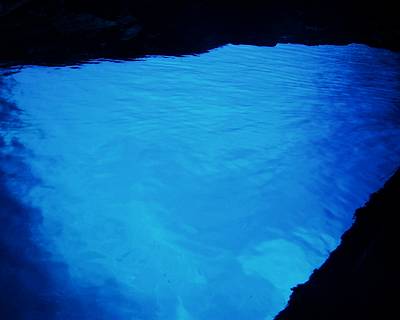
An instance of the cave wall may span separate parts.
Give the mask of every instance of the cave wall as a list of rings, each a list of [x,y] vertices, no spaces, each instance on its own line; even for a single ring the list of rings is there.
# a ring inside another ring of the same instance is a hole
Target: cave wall
[[[328,43],[332,44],[361,43],[398,50],[400,34],[400,23],[393,3],[385,0],[378,3],[339,0],[322,2],[309,0],[303,1],[287,0],[279,1],[263,0],[232,1],[218,0],[194,0],[190,1],[178,0],[163,1],[159,0],[142,1],[124,0],[105,1],[83,0],[31,0],[9,1],[0,0],[0,36],[1,40],[0,62],[12,64],[25,63],[67,63],[79,60],[104,57],[117,58],[132,58],[148,54],[180,55],[201,52],[229,43],[263,45],[274,45],[278,42],[286,42],[312,44]]]

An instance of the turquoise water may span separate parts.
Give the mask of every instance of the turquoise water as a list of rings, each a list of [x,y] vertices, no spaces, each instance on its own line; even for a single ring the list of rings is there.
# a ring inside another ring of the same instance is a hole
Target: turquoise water
[[[74,67],[25,67],[7,79],[12,89],[6,96],[18,106],[16,119],[0,123],[3,146],[12,155],[17,144],[25,148],[17,157],[25,169],[6,183],[23,205],[39,209],[41,220],[32,223],[33,239],[46,253],[45,263],[64,265],[54,281],[69,290],[57,296],[60,301],[67,295],[79,300],[79,311],[63,305],[54,317],[58,319],[262,320],[271,319],[287,302],[291,287],[307,280],[313,269],[318,267],[338,244],[341,234],[351,225],[353,212],[367,200],[370,193],[378,189],[400,163],[399,54],[358,45],[309,47],[297,45],[280,45],[274,48],[229,45],[198,56],[174,57],[149,57],[135,62],[99,61]]]

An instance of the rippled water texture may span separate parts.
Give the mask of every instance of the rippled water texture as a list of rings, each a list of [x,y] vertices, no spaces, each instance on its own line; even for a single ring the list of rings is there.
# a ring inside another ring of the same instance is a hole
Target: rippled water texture
[[[36,208],[34,219],[29,220],[29,229],[41,255],[24,252],[28,260],[52,274],[53,291],[40,290],[52,303],[66,299],[68,303],[56,304],[52,317],[60,319],[270,320],[286,303],[292,287],[304,281],[338,243],[341,235],[351,224],[353,211],[367,200],[370,193],[378,189],[400,163],[399,54],[358,45],[309,47],[294,45],[280,45],[274,48],[245,46],[227,46],[199,56],[175,57],[150,57],[143,60],[120,63],[105,61],[73,67],[26,67],[6,79],[11,87],[11,93],[2,93],[17,106],[10,121],[4,108],[1,127],[3,157],[2,170],[7,173],[7,188],[22,206]]]

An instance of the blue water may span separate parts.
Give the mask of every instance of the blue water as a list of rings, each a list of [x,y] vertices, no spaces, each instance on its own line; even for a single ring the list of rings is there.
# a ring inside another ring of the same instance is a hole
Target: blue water
[[[67,303],[58,308],[56,319],[269,320],[286,305],[292,287],[307,280],[313,269],[318,267],[338,244],[342,233],[351,225],[353,212],[367,200],[370,193],[378,189],[400,163],[400,54],[359,45],[309,47],[297,45],[279,45],[273,48],[229,45],[198,56],[174,57],[153,57],[129,62],[99,61],[74,67],[26,67],[6,79],[11,89],[3,94],[16,105],[13,121],[4,118],[0,126],[3,148],[16,163],[1,170],[17,172],[6,181],[10,191],[24,206],[38,209],[41,216],[31,224],[32,238],[45,253],[40,265],[63,265],[53,272],[60,291],[49,298],[79,300],[79,309]]]

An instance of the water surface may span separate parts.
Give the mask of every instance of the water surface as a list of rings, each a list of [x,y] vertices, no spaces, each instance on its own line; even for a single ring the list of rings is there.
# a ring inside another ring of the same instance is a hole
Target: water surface
[[[297,45],[280,45],[274,48],[230,45],[198,56],[174,57],[151,57],[138,61],[124,62],[100,61],[75,67],[26,67],[7,80],[14,83],[8,96],[18,107],[18,119],[0,124],[4,150],[14,155],[16,146],[23,146],[22,161],[26,169],[8,180],[9,187],[23,204],[39,210],[43,220],[32,223],[35,241],[48,253],[47,260],[64,265],[73,293],[79,297],[80,308],[74,317],[83,319],[238,320],[271,319],[286,303],[292,287],[304,281],[338,244],[341,234],[351,225],[353,211],[367,200],[370,193],[378,189],[400,163],[399,54],[358,45],[309,47]],[[57,314],[57,319],[70,319],[71,310],[64,306]],[[107,313],[89,313],[94,304],[106,309]],[[83,294],[89,287],[96,297]]]

